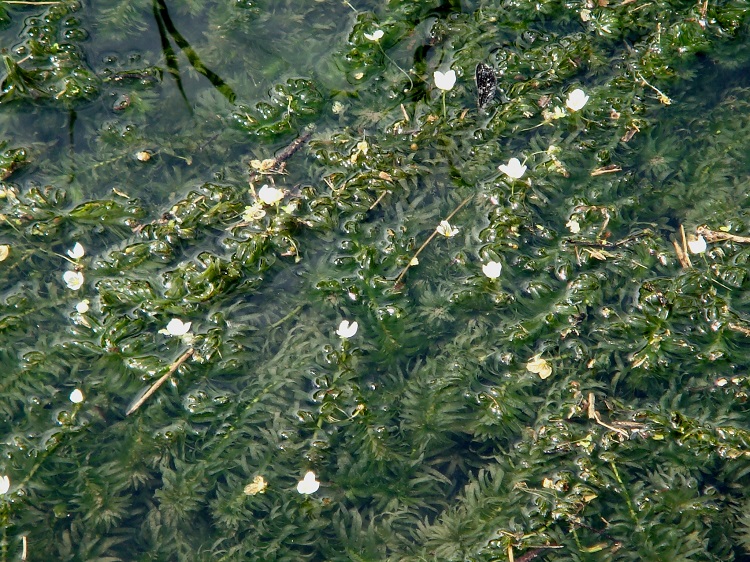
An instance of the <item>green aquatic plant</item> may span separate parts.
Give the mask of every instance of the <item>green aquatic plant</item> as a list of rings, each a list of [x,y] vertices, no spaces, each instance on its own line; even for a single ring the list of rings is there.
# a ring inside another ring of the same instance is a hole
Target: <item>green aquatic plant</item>
[[[2,560],[740,560],[747,555],[748,364],[746,125],[746,2],[706,3],[419,1],[366,2],[107,2],[91,7],[68,1],[3,5],[7,43],[2,88],[0,185],[0,363]],[[495,78],[496,97],[478,110],[475,72],[478,64]]]

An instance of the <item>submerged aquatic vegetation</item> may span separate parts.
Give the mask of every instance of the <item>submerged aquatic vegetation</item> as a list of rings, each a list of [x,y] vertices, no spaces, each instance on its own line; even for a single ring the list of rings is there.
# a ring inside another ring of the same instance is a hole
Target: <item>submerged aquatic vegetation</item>
[[[314,2],[105,2],[89,8],[68,2],[3,6],[7,45],[0,109],[4,138],[0,150],[3,296],[0,329],[2,456],[0,467],[1,560],[36,559],[318,560],[578,560],[725,560],[747,556],[750,440],[747,415],[750,321],[748,298],[748,99],[747,4],[496,2]],[[142,44],[143,28],[160,39],[151,46]]]

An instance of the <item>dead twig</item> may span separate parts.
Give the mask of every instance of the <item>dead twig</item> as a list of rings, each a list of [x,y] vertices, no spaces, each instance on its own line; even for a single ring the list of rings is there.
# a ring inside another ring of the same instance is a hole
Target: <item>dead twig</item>
[[[683,268],[683,269],[687,269],[692,268],[692,264],[689,256],[686,238],[684,228],[681,224],[680,229],[682,244],[681,246],[676,239],[672,241],[678,260]]]
[[[750,243],[750,237],[735,235],[726,232],[713,230],[704,225],[703,225],[696,228],[697,234],[702,236],[709,243],[724,241],[730,241],[738,243]]]
[[[607,424],[602,421],[599,414],[595,408],[595,397],[594,393],[589,393],[588,398],[588,418],[596,421],[600,425],[623,436],[627,439],[629,438],[629,434],[626,431]]]
[[[312,136],[312,132],[309,131],[304,134],[293,141],[281,152],[271,160],[266,167],[264,160],[264,170],[251,170],[248,181],[251,183],[255,181],[262,173],[272,173],[281,171],[281,166],[303,146]]]
[[[193,355],[195,350],[191,347],[176,360],[170,367],[166,374],[161,377],[145,392],[143,396],[134,403],[126,412],[126,416],[130,415],[143,405],[166,381],[183,363]]]

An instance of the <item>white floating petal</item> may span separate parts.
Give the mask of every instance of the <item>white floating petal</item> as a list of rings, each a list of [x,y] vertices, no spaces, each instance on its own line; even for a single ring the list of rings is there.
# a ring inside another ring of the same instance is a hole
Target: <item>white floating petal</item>
[[[4,495],[5,494],[9,491],[10,487],[10,480],[8,476],[7,475],[4,475],[0,476],[0,495]]]
[[[371,41],[375,41],[376,42],[380,40],[384,35],[384,34],[383,30],[379,29],[375,29],[372,33],[364,33],[364,37]]]
[[[81,403],[84,399],[84,395],[80,389],[75,389],[70,393],[69,398],[72,403],[77,404]]]

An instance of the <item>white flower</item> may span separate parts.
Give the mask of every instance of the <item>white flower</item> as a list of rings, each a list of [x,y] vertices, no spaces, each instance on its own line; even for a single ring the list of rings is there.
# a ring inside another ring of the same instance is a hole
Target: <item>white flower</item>
[[[5,494],[9,491],[10,487],[10,480],[8,476],[7,475],[4,475],[0,476],[0,495],[4,495]]]
[[[83,314],[89,311],[90,306],[90,302],[88,299],[84,299],[76,304],[75,308],[78,313]]]
[[[527,165],[522,165],[517,158],[511,158],[506,166],[505,164],[499,166],[499,170],[511,178],[516,179],[520,179],[525,173],[527,169]]]
[[[435,71],[434,74],[435,85],[441,90],[448,91],[452,89],[455,84],[456,80],[456,74],[454,70],[450,70],[444,73],[439,71]]]
[[[84,399],[84,395],[80,389],[75,389],[70,393],[69,398],[72,403],[77,404],[81,403]]]
[[[552,373],[552,368],[550,364],[544,359],[542,359],[540,355],[535,355],[526,365],[526,369],[531,372],[538,374],[540,378],[544,380],[549,377]]]
[[[351,323],[347,320],[343,320],[340,324],[336,332],[339,337],[346,339],[353,337],[357,332],[358,328],[358,324],[356,321]]]
[[[437,232],[442,235],[449,238],[454,236],[458,234],[459,228],[453,227],[448,221],[444,220],[440,222],[440,223],[436,229]]]
[[[705,240],[702,235],[696,236],[688,236],[687,243],[688,248],[691,253],[695,254],[704,253],[707,248],[707,244]]]
[[[577,111],[583,108],[586,104],[589,99],[589,95],[588,97],[582,89],[576,89],[570,92],[566,101],[566,106],[572,111]]]
[[[488,278],[492,279],[496,279],[500,276],[502,269],[502,264],[494,261],[490,261],[482,266],[482,271]]]
[[[384,35],[384,34],[383,30],[379,29],[375,29],[372,33],[364,33],[364,37],[371,41],[375,41],[376,42],[380,40]]]
[[[191,322],[184,322],[178,318],[174,318],[169,321],[166,328],[159,331],[161,333],[172,336],[182,336],[186,335],[189,331],[191,326]]]
[[[76,242],[72,249],[68,250],[67,253],[72,259],[77,260],[81,258],[85,255],[85,251],[82,245],[78,242]]]
[[[84,282],[84,277],[82,273],[77,271],[66,271],[63,275],[63,279],[68,288],[72,290],[77,290],[81,288]]]
[[[261,219],[266,216],[266,212],[259,203],[256,203],[251,206],[246,206],[243,213],[242,218],[245,222],[253,222]]]
[[[284,198],[284,191],[276,188],[271,187],[267,185],[263,185],[258,192],[258,197],[261,202],[267,205],[272,205],[277,203]]]
[[[297,489],[298,493],[303,494],[310,494],[314,493],[318,490],[320,486],[320,482],[316,480],[316,474],[312,471],[308,471],[302,480],[298,482]]]
[[[572,218],[566,223],[566,226],[570,231],[573,234],[578,234],[580,231],[580,225],[578,221]]]
[[[0,245],[0,262],[4,261],[9,256],[10,250],[10,245],[6,244],[2,244],[4,245]]]

